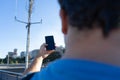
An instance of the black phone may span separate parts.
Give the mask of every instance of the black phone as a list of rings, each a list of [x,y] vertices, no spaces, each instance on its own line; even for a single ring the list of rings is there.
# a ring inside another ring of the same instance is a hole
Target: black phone
[[[45,40],[47,45],[46,48],[46,50],[54,50],[55,48],[54,37],[52,36],[45,36]]]

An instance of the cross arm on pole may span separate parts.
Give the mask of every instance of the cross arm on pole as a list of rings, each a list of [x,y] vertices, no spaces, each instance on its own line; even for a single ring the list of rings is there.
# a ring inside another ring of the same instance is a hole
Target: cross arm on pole
[[[15,20],[21,23],[28,24],[28,23],[17,19],[17,17],[15,15]]]
[[[42,18],[40,22],[31,22],[31,24],[38,24],[42,23]]]

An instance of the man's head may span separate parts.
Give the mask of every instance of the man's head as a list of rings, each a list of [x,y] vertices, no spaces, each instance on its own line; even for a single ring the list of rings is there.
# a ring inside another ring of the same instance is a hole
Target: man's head
[[[94,28],[93,26],[94,24],[99,25],[95,27],[97,28],[97,27],[101,29],[104,37],[107,37],[109,35],[110,31],[111,31],[118,28],[119,26],[120,28],[119,24],[120,18],[120,0],[57,0],[59,1],[62,13],[62,15],[63,21],[62,19],[63,26],[69,26],[67,25],[69,24],[70,26],[75,27],[79,30],[89,29],[93,29]],[[66,24],[64,23],[69,23],[67,24]]]
[[[98,61],[111,64],[118,65],[120,66],[120,57],[119,59],[120,53],[120,27],[120,0],[58,0],[61,8],[60,13],[62,24],[62,32],[63,32],[65,36],[65,40],[66,50],[65,54],[63,58],[74,58],[91,60]]]

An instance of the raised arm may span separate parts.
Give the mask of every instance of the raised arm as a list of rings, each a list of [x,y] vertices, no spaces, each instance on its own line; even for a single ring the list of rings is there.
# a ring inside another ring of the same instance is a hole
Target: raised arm
[[[39,72],[42,66],[43,59],[47,57],[47,56],[53,52],[54,52],[54,50],[46,51],[46,48],[44,48],[48,45],[46,44],[42,44],[44,45],[41,45],[39,52],[36,57],[28,68],[28,69],[25,70],[23,74],[24,75],[28,74],[29,73]]]

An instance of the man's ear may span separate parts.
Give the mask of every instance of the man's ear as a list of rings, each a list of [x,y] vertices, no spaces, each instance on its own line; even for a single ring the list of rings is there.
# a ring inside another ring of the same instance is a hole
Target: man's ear
[[[66,35],[68,30],[68,21],[67,16],[64,10],[62,9],[60,10],[60,14],[62,25],[62,31],[64,35]]]

